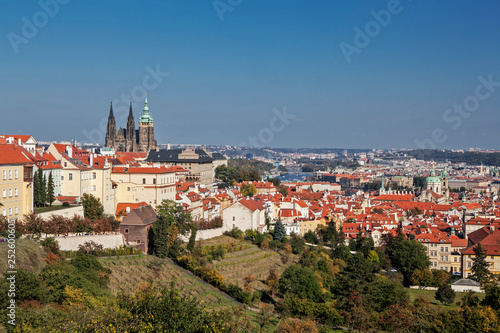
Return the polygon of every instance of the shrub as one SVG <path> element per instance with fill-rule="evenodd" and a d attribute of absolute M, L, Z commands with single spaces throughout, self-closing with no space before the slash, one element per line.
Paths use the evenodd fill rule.
<path fill-rule="evenodd" d="M 69 202 L 63 202 L 62 205 L 64 207 L 70 207 L 70 206 Z"/>
<path fill-rule="evenodd" d="M 453 289 L 448 285 L 446 284 L 442 284 L 438 289 L 435 294 L 435 299 L 447 305 L 449 305 L 453 303 L 455 298 L 455 293 Z"/>

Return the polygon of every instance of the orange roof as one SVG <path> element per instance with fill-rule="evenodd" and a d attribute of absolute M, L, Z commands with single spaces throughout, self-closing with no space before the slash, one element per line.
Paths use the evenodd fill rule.
<path fill-rule="evenodd" d="M 265 208 L 264 204 L 263 203 L 259 201 L 255 201 L 250 199 L 243 199 L 238 202 L 240 203 L 249 209 L 253 211 L 258 210 L 264 210 Z"/>
<path fill-rule="evenodd" d="M 162 166 L 160 167 L 128 167 L 130 168 L 124 167 L 114 167 L 112 172 L 114 173 L 133 174 L 155 174 L 174 173 L 178 171 L 178 168 L 175 168 Z"/>
<path fill-rule="evenodd" d="M 116 214 L 117 214 L 122 211 L 126 214 L 127 214 L 127 207 L 129 211 L 138 208 L 142 206 L 146 206 L 149 205 L 145 202 L 140 202 L 138 203 L 118 203 L 116 210 Z"/>
<path fill-rule="evenodd" d="M 0 144 L 0 165 L 10 165 L 14 164 L 16 165 L 21 164 L 23 165 L 28 164 L 32 164 L 30 157 L 29 159 L 30 154 L 23 148 L 14 144 Z"/>

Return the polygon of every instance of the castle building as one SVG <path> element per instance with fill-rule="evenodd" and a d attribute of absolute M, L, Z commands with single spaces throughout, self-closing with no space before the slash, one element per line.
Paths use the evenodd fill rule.
<path fill-rule="evenodd" d="M 105 142 L 105 146 L 112 148 L 116 151 L 127 152 L 147 152 L 152 149 L 157 149 L 157 144 L 154 135 L 153 119 L 149 111 L 147 97 L 145 98 L 144 107 L 139 122 L 139 129 L 135 130 L 135 123 L 132 110 L 132 105 L 130 104 L 129 114 L 127 122 L 127 127 L 124 129 L 120 127 L 117 131 L 116 128 L 116 124 L 112 104 L 111 104 L 107 127 Z"/>

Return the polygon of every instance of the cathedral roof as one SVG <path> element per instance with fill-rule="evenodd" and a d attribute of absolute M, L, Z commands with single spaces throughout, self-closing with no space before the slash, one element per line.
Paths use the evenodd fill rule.
<path fill-rule="evenodd" d="M 152 162 L 167 162 L 190 163 L 207 163 L 211 162 L 215 159 L 211 157 L 202 149 L 196 149 L 193 158 L 180 158 L 179 155 L 185 150 L 179 149 L 173 149 L 169 150 L 158 150 L 160 151 L 152 150 L 150 151 L 145 161 Z"/>

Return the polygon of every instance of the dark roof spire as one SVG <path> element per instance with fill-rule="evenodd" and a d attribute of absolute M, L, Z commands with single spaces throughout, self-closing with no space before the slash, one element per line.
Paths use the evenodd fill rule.
<path fill-rule="evenodd" d="M 110 118 L 114 118 L 113 110 L 112 101 L 111 103 L 109 117 Z"/>
<path fill-rule="evenodd" d="M 128 117 L 133 119 L 133 117 L 132 104 L 130 101 L 129 116 Z"/>

